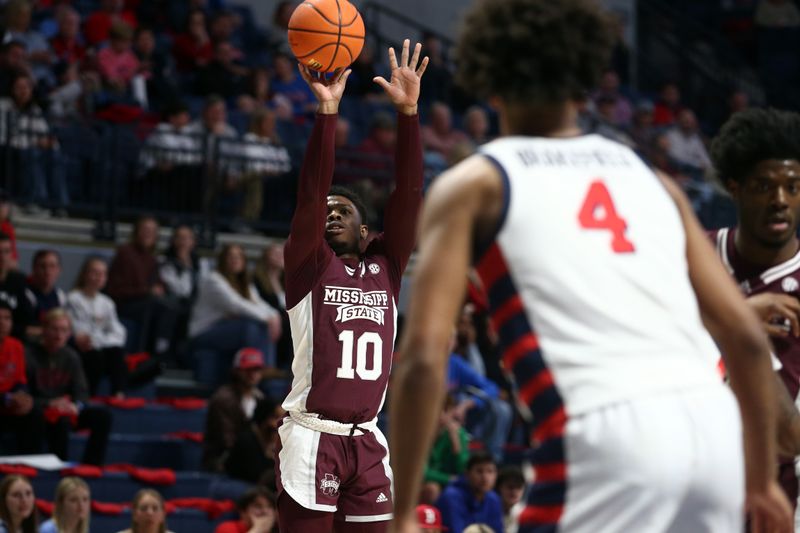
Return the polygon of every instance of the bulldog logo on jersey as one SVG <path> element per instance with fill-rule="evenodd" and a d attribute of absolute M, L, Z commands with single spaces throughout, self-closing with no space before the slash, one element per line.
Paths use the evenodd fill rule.
<path fill-rule="evenodd" d="M 790 293 L 797 291 L 800 287 L 800 283 L 794 278 L 790 277 L 787 277 L 782 280 L 781 285 L 782 288 L 785 292 Z"/>
<path fill-rule="evenodd" d="M 336 476 L 330 473 L 326 473 L 324 479 L 321 480 L 320 489 L 324 495 L 333 497 L 333 496 L 337 496 L 340 484 L 340 479 Z"/>
<path fill-rule="evenodd" d="M 324 290 L 323 304 L 337 306 L 337 315 L 335 320 L 342 323 L 358 319 L 369 320 L 382 326 L 385 321 L 385 313 L 388 308 L 388 293 L 384 290 L 370 291 L 366 292 L 359 288 L 346 287 L 326 286 Z"/>

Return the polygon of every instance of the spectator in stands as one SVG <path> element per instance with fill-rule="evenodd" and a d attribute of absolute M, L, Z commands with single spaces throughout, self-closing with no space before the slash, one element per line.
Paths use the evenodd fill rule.
<path fill-rule="evenodd" d="M 272 51 L 281 53 L 290 54 L 291 50 L 288 44 L 288 25 L 292 14 L 296 6 L 296 2 L 287 0 L 283 0 L 277 3 L 273 12 L 272 23 L 269 30 L 269 46 Z"/>
<path fill-rule="evenodd" d="M 203 443 L 203 466 L 206 470 L 214 472 L 223 472 L 228 455 L 236 440 L 237 436 L 247 428 L 256 408 L 257 403 L 265 397 L 257 385 L 262 381 L 265 365 L 263 353 L 256 348 L 247 347 L 239 350 L 235 355 L 229 381 L 218 388 L 209 401 Z"/>
<path fill-rule="evenodd" d="M 205 149 L 209 149 L 213 146 L 212 141 L 212 137 L 220 137 L 233 138 L 237 137 L 237 132 L 227 121 L 227 112 L 225 100 L 218 95 L 211 95 L 206 98 L 201 119 L 194 121 L 188 125 L 184 131 L 188 134 L 205 137 L 206 139 Z"/>
<path fill-rule="evenodd" d="M 7 475 L 0 483 L 0 533 L 38 533 L 38 514 L 35 508 L 35 498 L 33 488 L 30 482 L 26 477 L 19 475 Z"/>
<path fill-rule="evenodd" d="M 518 527 L 518 518 L 524 507 L 523 497 L 526 483 L 520 466 L 510 465 L 502 468 L 498 474 L 495 487 L 495 491 L 500 497 L 502 505 L 504 530 L 505 533 L 517 533 Z"/>
<path fill-rule="evenodd" d="M 458 478 L 447 486 L 438 500 L 436 506 L 442 513 L 443 524 L 450 533 L 462 533 L 469 524 L 484 523 L 488 525 L 496 532 L 503 532 L 503 515 L 500 497 L 492 490 L 495 485 L 497 474 L 497 467 L 491 455 L 485 452 L 474 452 L 469 459 L 465 475 Z"/>
<path fill-rule="evenodd" d="M 139 63 L 139 72 L 145 79 L 149 108 L 159 108 L 159 103 L 176 96 L 177 90 L 171 80 L 172 76 L 169 63 L 166 55 L 157 49 L 155 33 L 150 27 L 139 27 L 134 34 L 133 51 Z"/>
<path fill-rule="evenodd" d="M 14 185 L 19 188 L 20 196 L 30 204 L 29 209 L 34 213 L 40 214 L 43 212 L 34 204 L 51 201 L 57 202 L 60 209 L 68 204 L 67 190 L 58 154 L 58 144 L 41 109 L 33 100 L 34 79 L 29 75 L 21 72 L 12 81 L 11 99 L 0 98 L 0 145 L 7 146 L 12 171 L 17 181 Z"/>
<path fill-rule="evenodd" d="M 436 102 L 431 105 L 430 114 L 430 124 L 422 127 L 421 133 L 423 145 L 426 150 L 435 152 L 447 159 L 450 151 L 455 144 L 469 139 L 462 131 L 453 128 L 452 119 L 452 114 L 450 108 L 447 104 L 440 102 Z"/>
<path fill-rule="evenodd" d="M 352 156 L 348 162 L 350 172 L 342 172 L 339 179 L 353 187 L 357 190 L 366 203 L 374 209 L 380 210 L 388 197 L 394 164 L 394 157 L 397 138 L 394 118 L 391 114 L 384 112 L 375 112 L 371 118 L 368 135 L 352 152 Z"/>
<path fill-rule="evenodd" d="M 203 195 L 196 192 L 204 188 L 201 166 L 205 139 L 200 137 L 199 127 L 189 128 L 191 118 L 187 107 L 184 103 L 177 101 L 169 104 L 164 111 L 164 118 L 145 141 L 139 156 L 140 169 L 144 175 L 136 181 L 131 194 L 143 205 L 183 212 L 201 212 L 203 205 Z"/>
<path fill-rule="evenodd" d="M 477 440 L 481 441 L 498 462 L 502 460 L 504 446 L 510 430 L 513 414 L 510 404 L 501 398 L 499 387 L 492 381 L 476 372 L 460 355 L 454 353 L 449 356 L 448 373 L 448 388 L 458 401 L 453 414 Z"/>
<path fill-rule="evenodd" d="M 420 101 L 426 104 L 434 102 L 447 102 L 451 100 L 451 93 L 453 86 L 453 76 L 452 71 L 445 57 L 441 41 L 435 34 L 425 33 L 422 37 L 422 53 L 428 56 L 429 60 L 424 76 L 421 81 L 420 94 Z"/>
<path fill-rule="evenodd" d="M 485 108 L 478 106 L 472 106 L 465 111 L 464 118 L 464 128 L 468 138 L 475 145 L 483 144 L 489 140 L 489 118 Z"/>
<path fill-rule="evenodd" d="M 277 427 L 286 413 L 279 403 L 269 398 L 263 398 L 257 403 L 249 425 L 237 435 L 224 463 L 225 473 L 230 477 L 250 483 L 264 485 L 275 491 L 275 453 L 278 442 Z"/>
<path fill-rule="evenodd" d="M 6 30 L 3 38 L 3 42 L 15 41 L 24 44 L 30 61 L 35 79 L 47 83 L 52 83 L 52 77 L 49 70 L 53 60 L 53 55 L 48 42 L 39 32 L 31 29 L 32 6 L 28 0 L 10 0 L 5 7 L 5 24 Z"/>
<path fill-rule="evenodd" d="M 89 533 L 90 525 L 90 505 L 91 499 L 89 485 L 79 477 L 69 476 L 61 479 L 56 488 L 54 499 L 54 508 L 52 518 L 44 522 L 40 527 L 39 533 Z"/>
<path fill-rule="evenodd" d="M 443 488 L 455 478 L 465 472 L 467 462 L 469 458 L 469 435 L 463 427 L 456 413 L 456 401 L 452 395 L 447 395 L 440 418 L 438 435 L 435 440 L 430 453 L 424 474 L 424 482 L 420 499 L 424 503 L 433 504 L 440 497 Z"/>
<path fill-rule="evenodd" d="M 12 84 L 14 80 L 20 74 L 26 74 L 32 77 L 32 74 L 28 58 L 27 50 L 24 44 L 17 41 L 9 41 L 2 44 L 0 59 L 0 97 L 6 98 L 11 96 L 12 92 Z"/>
<path fill-rule="evenodd" d="M 417 523 L 420 529 L 427 533 L 442 533 L 442 520 L 440 511 L 432 505 L 425 504 L 421 504 L 416 507 Z"/>
<path fill-rule="evenodd" d="M 260 296 L 269 305 L 280 312 L 282 325 L 281 330 L 281 336 L 277 343 L 277 368 L 289 368 L 293 357 L 293 348 L 289 323 L 289 318 L 286 309 L 283 244 L 274 243 L 265 247 L 253 271 L 253 280 Z"/>
<path fill-rule="evenodd" d="M 186 340 L 188 335 L 188 324 L 191 313 L 191 309 L 196 299 L 199 281 L 201 274 L 205 274 L 207 270 L 205 262 L 201 262 L 195 250 L 196 238 L 194 230 L 189 225 L 179 225 L 174 228 L 168 249 L 160 259 L 159 273 L 166 289 L 166 296 L 174 301 L 178 314 L 173 343 L 178 346 Z"/>
<path fill-rule="evenodd" d="M 642 100 L 637 103 L 630 128 L 628 129 L 628 133 L 639 151 L 644 157 L 649 158 L 650 149 L 658 132 L 654 127 L 653 123 L 654 115 L 654 104 L 648 100 Z"/>
<path fill-rule="evenodd" d="M 276 131 L 276 117 L 274 112 L 267 108 L 259 108 L 251 115 L 249 131 L 244 135 L 242 173 L 236 177 L 233 183 L 233 188 L 237 190 L 243 190 L 244 196 L 241 215 L 247 222 L 254 222 L 260 219 L 262 212 L 265 184 L 269 190 L 275 189 L 270 182 L 277 177 L 287 173 L 291 168 L 289 153 L 282 145 Z"/>
<path fill-rule="evenodd" d="M 84 57 L 86 53 L 86 49 L 84 41 L 80 32 L 80 16 L 78 12 L 70 6 L 61 4 L 57 9 L 56 14 L 56 18 L 58 25 L 58 33 L 51 39 L 50 44 L 55 58 L 68 64 L 72 64 L 80 62 Z"/>
<path fill-rule="evenodd" d="M 278 312 L 261 299 L 249 276 L 243 249 L 237 245 L 228 244 L 223 247 L 218 257 L 216 270 L 201 279 L 197 300 L 193 309 L 189 327 L 193 353 L 209 351 L 214 354 L 214 361 L 196 361 L 196 363 L 211 363 L 213 380 L 224 374 L 236 352 L 243 347 L 255 347 L 265 356 L 269 367 L 275 368 L 275 347 L 273 343 L 280 335 L 281 321 Z"/>
<path fill-rule="evenodd" d="M 692 171 L 702 172 L 710 166 L 710 159 L 704 143 L 700 135 L 697 120 L 694 112 L 688 109 L 683 109 L 677 114 L 677 124 L 665 132 L 669 143 L 669 155 L 677 162 L 688 167 Z"/>
<path fill-rule="evenodd" d="M 139 218 L 134 225 L 130 243 L 120 246 L 117 250 L 109 269 L 106 292 L 115 302 L 120 319 L 134 322 L 139 328 L 138 339 L 135 348 L 140 351 L 150 351 L 158 357 L 163 357 L 168 353 L 171 347 L 170 343 L 176 318 L 175 309 L 168 300 L 164 298 L 164 286 L 159 276 L 156 252 L 159 226 L 155 218 L 146 215 Z"/>
<path fill-rule="evenodd" d="M 33 255 L 31 274 L 27 280 L 27 289 L 31 298 L 31 304 L 33 308 L 33 320 L 26 330 L 26 339 L 38 339 L 42 334 L 41 323 L 42 319 L 47 312 L 55 308 L 65 307 L 66 301 L 66 294 L 57 285 L 61 271 L 61 261 L 59 253 L 52 249 L 40 249 Z"/>
<path fill-rule="evenodd" d="M 255 487 L 246 491 L 238 501 L 237 506 L 240 516 L 240 520 L 223 522 L 215 529 L 214 533 L 270 533 L 278 531 L 276 504 L 276 499 L 273 493 L 262 487 Z"/>
<path fill-rule="evenodd" d="M 468 303 L 463 306 L 462 311 L 456 326 L 456 343 L 454 352 L 461 356 L 477 374 L 485 377 L 487 374 L 484 358 L 477 344 L 477 332 L 474 322 L 474 316 L 475 310 L 473 304 Z"/>
<path fill-rule="evenodd" d="M 620 90 L 620 79 L 618 73 L 613 70 L 607 70 L 602 76 L 598 90 L 594 92 L 593 99 L 597 105 L 600 99 L 607 99 L 613 103 L 609 118 L 612 125 L 623 128 L 630 125 L 633 113 L 633 109 L 630 100 L 623 95 Z"/>
<path fill-rule="evenodd" d="M 765 28 L 796 28 L 800 27 L 800 10 L 792 0 L 760 0 L 755 10 L 754 19 L 756 25 Z"/>
<path fill-rule="evenodd" d="M 249 71 L 236 60 L 236 50 L 229 41 L 219 41 L 214 43 L 214 54 L 212 60 L 197 73 L 196 84 L 196 93 L 203 96 L 217 94 L 227 99 L 231 99 L 241 94 Z"/>
<path fill-rule="evenodd" d="M 61 61 L 55 65 L 53 71 L 56 81 L 56 87 L 48 94 L 49 107 L 48 111 L 51 118 L 58 120 L 71 119 L 77 119 L 80 115 L 82 109 L 90 106 L 82 106 L 85 102 L 84 97 L 88 97 L 99 88 L 100 83 L 96 72 L 86 71 L 81 79 L 78 73 L 78 64 Z"/>
<path fill-rule="evenodd" d="M 13 324 L 11 335 L 22 342 L 26 339 L 25 333 L 28 326 L 33 319 L 33 309 L 26 290 L 26 280 L 23 274 L 13 269 L 15 264 L 10 237 L 0 231 L 0 300 L 6 303 L 12 311 Z"/>
<path fill-rule="evenodd" d="M 110 298 L 101 292 L 106 285 L 107 275 L 106 261 L 99 257 L 89 257 L 84 261 L 73 289 L 68 295 L 66 309 L 73 324 L 74 344 L 80 354 L 91 395 L 96 395 L 101 378 L 107 375 L 110 379 L 111 394 L 119 397 L 123 396 L 127 370 L 124 358 L 124 350 L 127 332 L 118 319 L 115 304 Z"/>
<path fill-rule="evenodd" d="M 0 394 L 2 398 L 0 405 L 0 434 L 8 432 L 14 435 L 16 440 L 16 449 L 6 451 L 7 454 L 40 454 L 44 438 L 44 420 L 41 410 L 35 407 L 27 383 L 25 352 L 22 344 L 10 335 L 13 323 L 11 309 L 5 301 L 0 300 Z"/>
<path fill-rule="evenodd" d="M 59 308 L 48 312 L 44 319 L 42 341 L 29 347 L 26 361 L 28 382 L 36 404 L 43 410 L 47 422 L 46 433 L 50 451 L 63 460 L 67 461 L 70 429 L 90 429 L 90 434 L 82 461 L 87 464 L 101 465 L 104 461 L 111 424 L 111 413 L 105 408 L 86 405 L 89 398 L 86 378 L 79 357 L 67 344 L 71 334 L 71 326 L 68 314 Z"/>
<path fill-rule="evenodd" d="M 98 51 L 97 57 L 100 73 L 106 86 L 116 93 L 127 93 L 131 82 L 140 71 L 140 63 L 132 49 L 133 30 L 125 22 L 115 22 L 111 27 L 109 33 L 110 45 Z"/>
<path fill-rule="evenodd" d="M 661 88 L 658 99 L 654 108 L 653 124 L 656 126 L 669 126 L 675 122 L 678 112 L 682 109 L 680 89 L 676 83 L 672 82 L 667 82 Z"/>
<path fill-rule="evenodd" d="M 233 58 L 237 60 L 241 59 L 243 55 L 241 51 L 241 34 L 237 31 L 240 25 L 241 19 L 231 11 L 224 8 L 215 11 L 211 17 L 208 25 L 209 29 L 209 33 L 212 43 L 229 42 L 233 45 Z"/>
<path fill-rule="evenodd" d="M 18 257 L 18 252 L 16 244 L 16 233 L 11 216 L 13 204 L 7 193 L 0 188 L 0 233 L 4 234 L 8 237 L 11 244 L 13 264 L 11 268 L 16 270 Z"/>
<path fill-rule="evenodd" d="M 163 497 L 155 490 L 146 488 L 138 491 L 135 495 L 131 504 L 132 510 L 132 522 L 131 527 L 117 533 L 172 533 L 167 527 L 165 510 Z"/>
<path fill-rule="evenodd" d="M 189 14 L 185 31 L 176 37 L 173 44 L 173 55 L 176 61 L 176 66 L 179 72 L 188 73 L 205 66 L 210 62 L 213 56 L 213 47 L 206 26 L 206 17 L 203 9 L 194 9 Z"/>
<path fill-rule="evenodd" d="M 290 55 L 283 53 L 277 53 L 274 58 L 274 77 L 272 87 L 275 94 L 283 95 L 292 103 L 294 116 L 298 120 L 302 121 L 310 113 L 314 112 L 317 105 L 315 97 L 308 86 L 297 73 L 296 62 Z"/>
<path fill-rule="evenodd" d="M 129 28 L 134 29 L 138 26 L 137 18 L 133 11 L 125 9 L 125 4 L 124 0 L 102 0 L 100 5 L 101 9 L 89 15 L 84 26 L 84 34 L 89 45 L 95 46 L 109 39 L 111 27 L 116 23 L 125 23 Z"/>
<path fill-rule="evenodd" d="M 252 113 L 261 107 L 268 107 L 275 113 L 278 120 L 285 121 L 291 121 L 293 117 L 293 111 L 291 102 L 285 96 L 274 94 L 272 87 L 271 72 L 265 68 L 258 67 L 251 70 L 248 78 L 245 84 L 245 91 L 240 96 L 237 101 L 237 106 L 240 111 L 248 114 Z"/>

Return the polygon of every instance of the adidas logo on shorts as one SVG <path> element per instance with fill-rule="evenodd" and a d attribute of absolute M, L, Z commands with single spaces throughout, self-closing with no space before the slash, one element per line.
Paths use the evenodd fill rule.
<path fill-rule="evenodd" d="M 388 500 L 384 493 L 381 492 L 376 499 L 376 503 L 380 503 L 387 502 Z"/>

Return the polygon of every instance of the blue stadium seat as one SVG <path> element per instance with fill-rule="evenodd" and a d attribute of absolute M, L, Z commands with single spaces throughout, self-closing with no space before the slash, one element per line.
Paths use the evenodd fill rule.
<path fill-rule="evenodd" d="M 148 468 L 170 468 L 174 470 L 193 471 L 201 470 L 202 449 L 201 444 L 186 440 L 160 436 L 112 434 L 109 440 L 106 458 L 106 463 L 127 463 Z M 69 461 L 79 462 L 83 454 L 87 439 L 87 435 L 77 434 L 71 434 L 69 448 Z"/>
<path fill-rule="evenodd" d="M 112 433 L 123 435 L 160 436 L 172 432 L 180 431 L 203 432 L 206 414 L 206 409 L 183 410 L 164 405 L 148 405 L 138 409 L 124 409 L 112 408 L 113 418 Z"/>

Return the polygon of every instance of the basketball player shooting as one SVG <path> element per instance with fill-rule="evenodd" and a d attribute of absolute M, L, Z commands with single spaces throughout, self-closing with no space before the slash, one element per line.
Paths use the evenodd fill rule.
<path fill-rule="evenodd" d="M 375 78 L 397 109 L 398 130 L 395 163 L 396 184 L 385 209 L 384 232 L 367 244 L 367 211 L 358 196 L 345 188 L 330 189 L 334 168 L 334 139 L 338 108 L 350 70 L 335 72 L 329 80 L 300 65 L 300 72 L 318 100 L 318 112 L 302 166 L 295 212 L 285 250 L 287 307 L 294 341 L 293 386 L 283 405 L 288 414 L 279 429 L 280 445 L 277 454 L 278 513 L 281 532 L 336 532 L 377 533 L 386 531 L 393 512 L 388 446 L 375 421 L 384 401 L 392 359 L 401 277 L 415 244 L 416 223 L 421 205 L 423 168 L 417 104 L 421 79 L 429 59 L 420 59 L 421 44 L 410 54 L 409 41 L 405 39 L 399 63 L 393 49 L 389 49 L 391 79 Z"/>
<path fill-rule="evenodd" d="M 716 257 L 685 196 L 668 177 L 656 175 L 630 148 L 596 135 L 583 135 L 577 124 L 579 98 L 598 83 L 614 42 L 612 25 L 606 13 L 592 0 L 478 0 L 466 17 L 457 49 L 460 84 L 494 104 L 500 120 L 502 137 L 438 178 L 427 196 L 422 215 L 418 261 L 394 379 L 391 418 L 397 532 L 416 531 L 414 508 L 438 413 L 429 407 L 443 403 L 448 344 L 473 262 L 486 290 L 506 369 L 516 377 L 520 402 L 532 416 L 531 446 L 535 480 L 520 519 L 520 532 L 617 533 L 629 532 L 710 533 L 743 531 L 744 509 L 750 511 L 752 532 L 791 531 L 791 508 L 776 482 L 775 401 L 767 338 L 759 322 Z M 716 369 L 719 354 L 711 335 L 725 354 L 733 392 L 722 384 Z"/>

